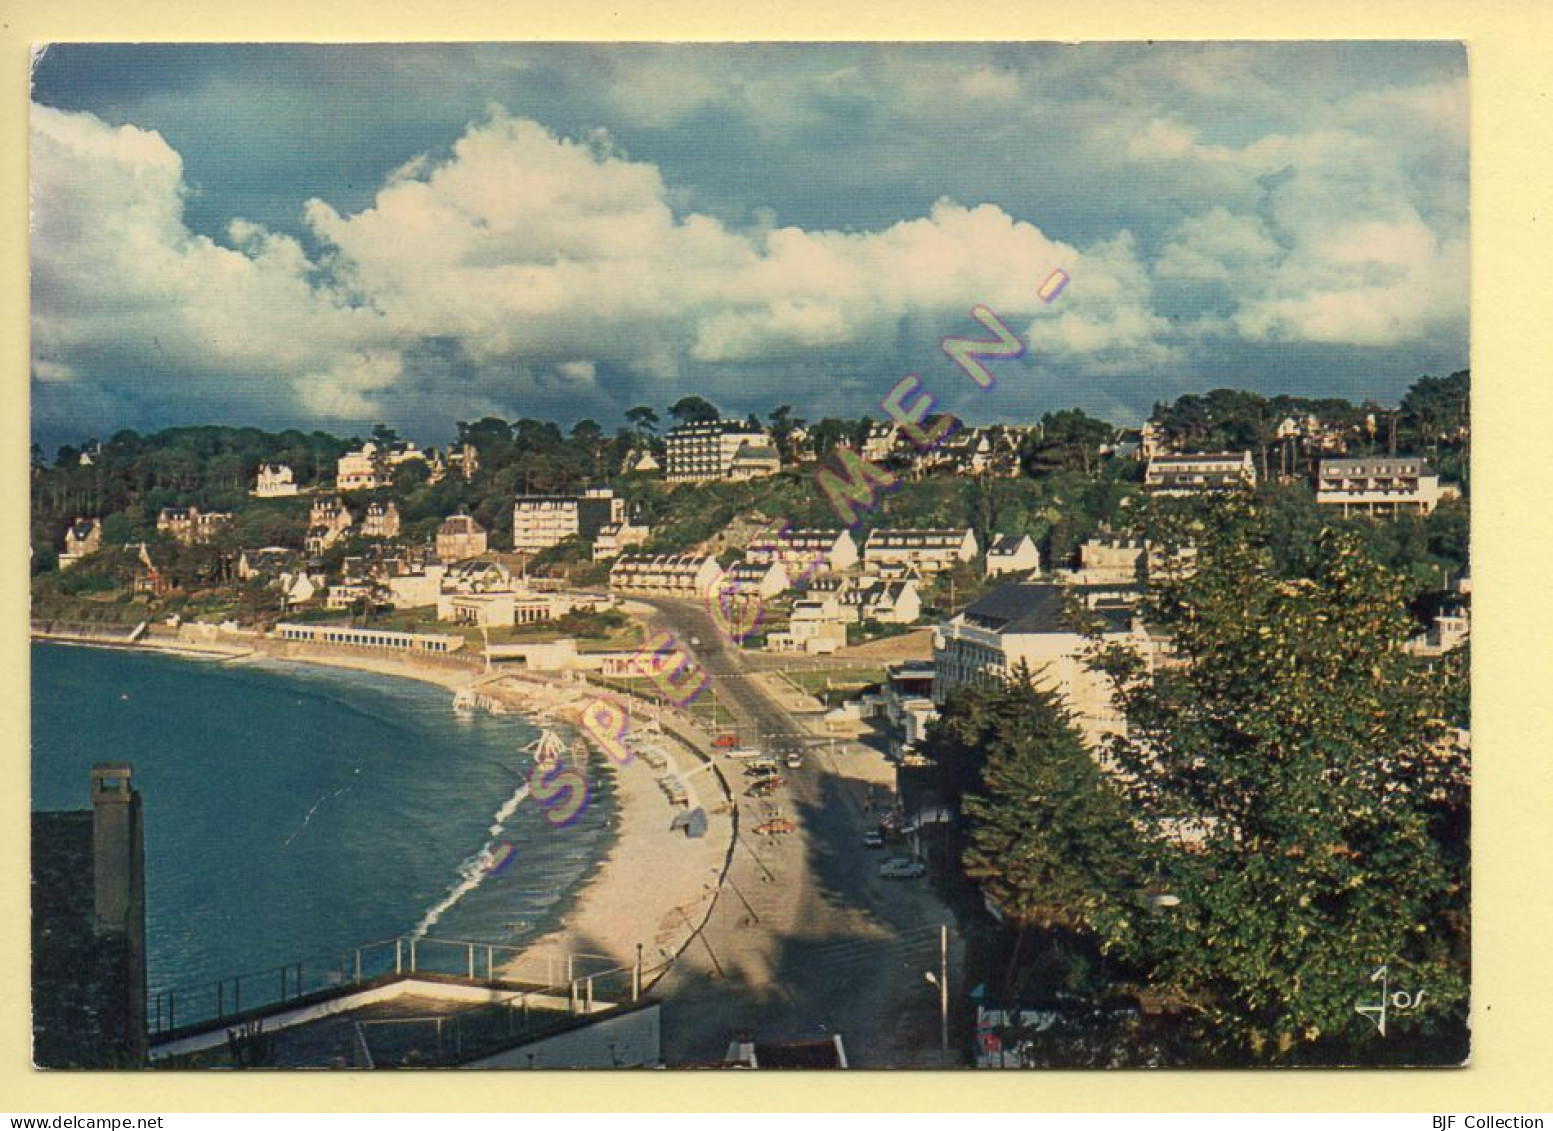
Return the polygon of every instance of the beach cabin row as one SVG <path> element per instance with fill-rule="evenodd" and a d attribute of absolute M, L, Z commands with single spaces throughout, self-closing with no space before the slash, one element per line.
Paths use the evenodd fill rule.
<path fill-rule="evenodd" d="M 463 637 L 433 634 L 421 634 L 384 630 L 365 629 L 322 624 L 293 624 L 283 623 L 276 626 L 276 632 L 282 640 L 304 643 L 337 645 L 403 652 L 449 653 L 464 646 Z"/>

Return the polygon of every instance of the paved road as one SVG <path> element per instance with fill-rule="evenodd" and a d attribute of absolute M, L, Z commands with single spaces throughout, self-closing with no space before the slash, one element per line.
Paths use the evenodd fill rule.
<path fill-rule="evenodd" d="M 672 1065 L 718 1063 L 735 1035 L 753 1033 L 760 1039 L 811 1039 L 842 1032 L 851 1063 L 860 1067 L 939 1067 L 939 995 L 922 975 L 939 968 L 939 927 L 951 919 L 925 881 L 883 880 L 877 874 L 879 862 L 896 853 L 862 848 L 862 834 L 876 819 L 864 811 L 864 785 L 838 774 L 827 744 L 815 745 L 791 713 L 780 708 L 698 603 L 663 599 L 650 602 L 657 611 L 654 627 L 668 627 L 713 675 L 721 704 L 743 735 L 761 734 L 760 747 L 774 753 L 803 750 L 804 768 L 783 771 L 791 783 L 769 802 L 740 798 L 740 831 L 728 877 L 701 938 L 688 949 L 654 991 L 665 1000 L 662 1037 L 665 1060 Z M 777 837 L 752 835 L 756 823 L 779 814 L 797 823 L 796 833 Z M 747 782 L 741 762 L 723 758 L 724 773 L 737 789 Z M 950 924 L 950 974 L 958 967 L 959 941 Z"/>

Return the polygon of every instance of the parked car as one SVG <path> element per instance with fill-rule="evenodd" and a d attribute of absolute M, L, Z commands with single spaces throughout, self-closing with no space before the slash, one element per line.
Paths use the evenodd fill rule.
<path fill-rule="evenodd" d="M 744 773 L 746 777 L 754 777 L 758 778 L 779 776 L 779 769 L 775 763 L 758 763 L 747 767 Z"/>
<path fill-rule="evenodd" d="M 730 734 L 725 734 L 718 737 L 712 742 L 712 747 L 720 749 L 731 749 L 737 747 L 738 741 L 737 736 Z"/>
<path fill-rule="evenodd" d="M 754 826 L 753 832 L 757 835 L 782 835 L 794 832 L 796 827 L 791 820 L 780 818 L 766 821 Z"/>
<path fill-rule="evenodd" d="M 882 849 L 885 843 L 882 834 L 876 831 L 865 832 L 863 839 L 863 847 L 871 849 Z"/>
<path fill-rule="evenodd" d="M 762 797 L 769 796 L 776 792 L 778 788 L 786 784 L 786 780 L 778 777 L 760 779 L 755 782 L 746 790 L 745 795 L 752 797 Z"/>
<path fill-rule="evenodd" d="M 787 755 L 784 760 L 786 767 L 790 769 L 799 769 L 803 764 L 803 759 L 801 754 L 794 752 Z"/>
<path fill-rule="evenodd" d="M 920 862 L 902 858 L 895 858 L 879 866 L 879 875 L 883 878 L 906 879 L 914 879 L 922 877 L 926 872 L 926 865 Z"/>

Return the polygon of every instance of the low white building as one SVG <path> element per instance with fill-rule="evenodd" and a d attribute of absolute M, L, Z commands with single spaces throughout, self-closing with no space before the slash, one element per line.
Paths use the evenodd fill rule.
<path fill-rule="evenodd" d="M 832 529 L 805 528 L 788 530 L 778 533 L 764 532 L 751 542 L 746 550 L 746 560 L 757 563 L 780 561 L 785 568 L 792 583 L 796 584 L 805 576 L 821 576 L 850 569 L 858 563 L 859 555 L 857 544 L 848 530 L 840 528 Z"/>
<path fill-rule="evenodd" d="M 1005 574 L 1038 572 L 1041 567 L 1040 552 L 1034 541 L 1027 535 L 998 535 L 989 545 L 986 557 L 986 576 L 991 577 Z"/>
<path fill-rule="evenodd" d="M 673 555 L 655 555 L 628 553 L 619 556 L 610 570 L 610 590 L 628 593 L 701 598 L 721 579 L 723 571 L 714 556 L 693 554 Z"/>
<path fill-rule="evenodd" d="M 1228 453 L 1162 454 L 1150 458 L 1145 475 L 1145 488 L 1160 495 L 1176 496 L 1207 492 L 1233 490 L 1254 486 L 1256 482 L 1256 472 L 1250 451 Z"/>
<path fill-rule="evenodd" d="M 1434 510 L 1443 496 L 1439 476 L 1420 457 L 1372 457 L 1353 459 L 1324 459 L 1319 461 L 1316 482 L 1316 500 L 1319 505 L 1341 506 L 1342 513 L 1391 514 L 1406 512 L 1428 514 Z"/>
<path fill-rule="evenodd" d="M 936 572 L 949 568 L 957 562 L 971 561 L 980 549 L 972 529 L 898 529 L 880 528 L 871 532 L 865 540 L 863 551 L 864 567 L 874 573 L 889 565 L 908 566 L 921 572 Z"/>

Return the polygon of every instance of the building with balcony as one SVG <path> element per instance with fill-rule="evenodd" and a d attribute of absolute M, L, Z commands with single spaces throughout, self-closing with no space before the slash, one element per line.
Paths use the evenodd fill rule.
<path fill-rule="evenodd" d="M 592 542 L 604 526 L 625 523 L 625 503 L 608 488 L 591 488 L 582 495 L 526 495 L 515 498 L 513 517 L 513 549 L 518 552 L 533 553 L 555 546 L 572 537 Z"/>
<path fill-rule="evenodd" d="M 949 568 L 957 562 L 968 562 L 975 557 L 979 549 L 975 534 L 970 528 L 956 529 L 892 529 L 880 528 L 871 532 L 865 540 L 862 556 L 865 570 L 882 573 L 887 566 L 909 567 L 923 573 L 933 573 Z"/>
<path fill-rule="evenodd" d="M 610 589 L 618 592 L 696 598 L 703 598 L 722 578 L 723 572 L 715 557 L 708 555 L 656 555 L 627 553 L 619 556 L 610 570 Z"/>
<path fill-rule="evenodd" d="M 754 454 L 747 454 L 739 465 L 742 479 L 772 474 L 778 469 L 761 450 L 770 448 L 771 441 L 767 431 L 743 422 L 719 420 L 687 423 L 671 429 L 666 436 L 666 477 L 669 482 L 689 482 L 731 479 L 744 448 L 754 449 Z"/>
<path fill-rule="evenodd" d="M 1319 461 L 1316 480 L 1316 502 L 1321 505 L 1340 506 L 1343 514 L 1356 513 L 1382 515 L 1409 512 L 1427 515 L 1435 509 L 1442 496 L 1439 477 L 1421 457 L 1374 457 L 1351 459 L 1324 459 Z"/>
<path fill-rule="evenodd" d="M 1178 496 L 1198 493 L 1235 490 L 1255 486 L 1256 474 L 1251 452 L 1245 451 L 1228 453 L 1158 454 L 1149 459 L 1145 476 L 1145 488 L 1157 494 Z"/>
<path fill-rule="evenodd" d="M 847 529 L 797 529 L 774 533 L 763 533 L 752 540 L 746 550 L 746 560 L 755 563 L 780 562 L 785 568 L 792 584 L 802 584 L 805 577 L 818 577 L 850 569 L 859 562 L 858 546 Z"/>

